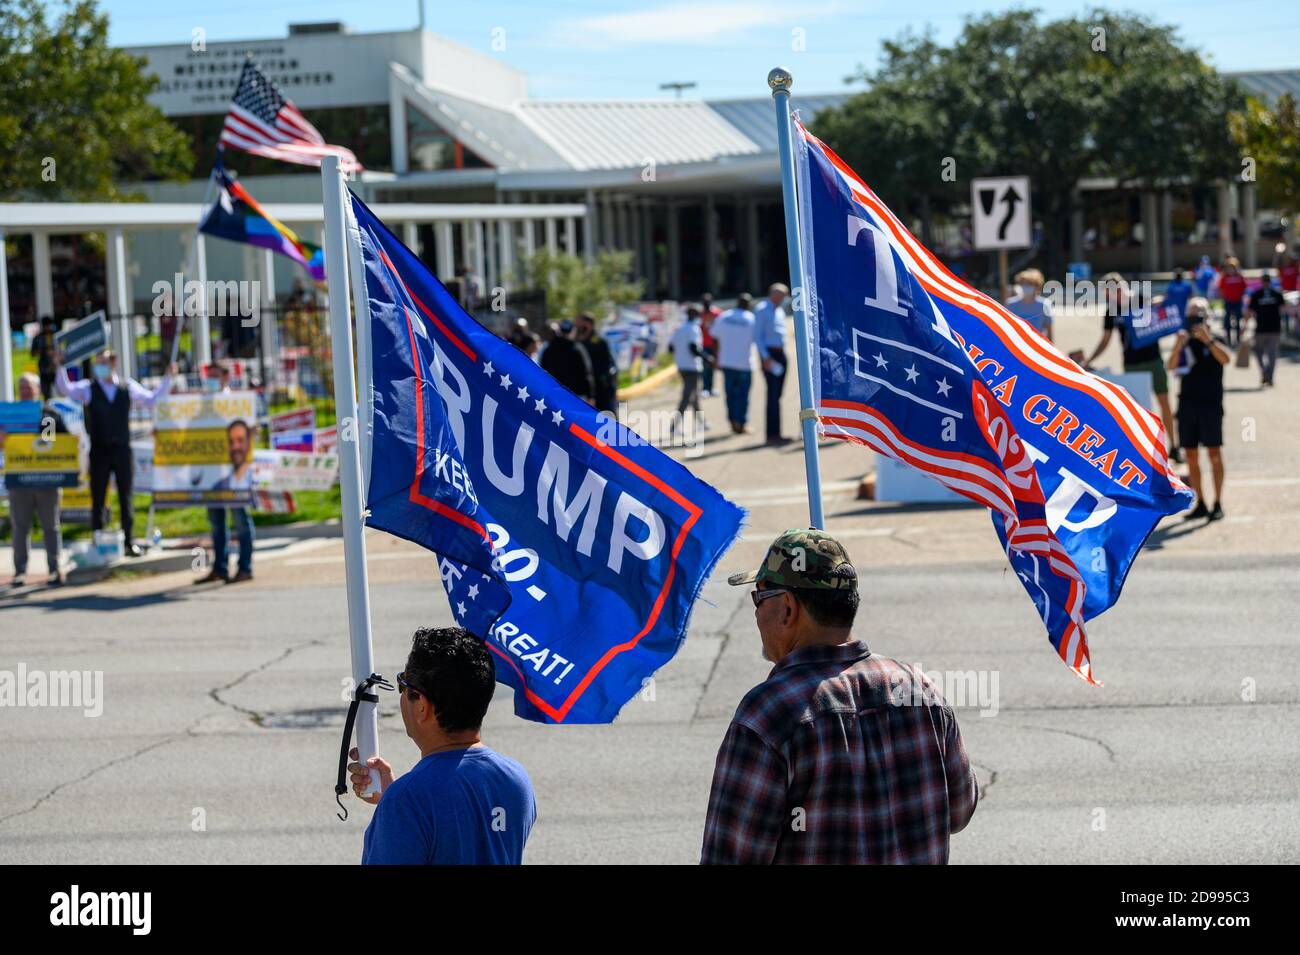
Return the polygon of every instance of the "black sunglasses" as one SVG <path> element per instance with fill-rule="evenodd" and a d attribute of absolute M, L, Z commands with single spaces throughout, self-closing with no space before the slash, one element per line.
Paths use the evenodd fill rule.
<path fill-rule="evenodd" d="M 397 674 L 395 678 L 396 682 L 400 688 L 404 688 L 410 694 L 422 695 L 427 697 L 427 694 L 418 687 L 407 680 L 405 671 Z"/>
<path fill-rule="evenodd" d="M 751 599 L 756 609 L 765 600 L 771 597 L 787 592 L 786 588 L 772 588 L 774 589 L 756 590 L 750 592 Z"/>

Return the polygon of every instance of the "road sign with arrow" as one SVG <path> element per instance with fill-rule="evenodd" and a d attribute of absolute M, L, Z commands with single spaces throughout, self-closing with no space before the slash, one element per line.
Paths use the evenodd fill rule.
<path fill-rule="evenodd" d="M 978 251 L 1020 249 L 1027 248 L 1032 244 L 1030 202 L 1030 186 L 1028 176 L 981 178 L 972 180 L 972 193 L 973 247 Z"/>

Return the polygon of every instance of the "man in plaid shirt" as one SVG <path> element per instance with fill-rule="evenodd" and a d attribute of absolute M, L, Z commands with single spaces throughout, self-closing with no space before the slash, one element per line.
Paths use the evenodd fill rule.
<path fill-rule="evenodd" d="M 857 574 L 840 542 L 819 530 L 790 530 L 776 539 L 756 573 L 732 575 L 731 585 L 755 585 L 751 594 L 765 658 L 775 664 L 767 680 L 749 692 L 739 705 L 719 750 L 705 827 L 701 863 L 947 863 L 950 835 L 965 828 L 976 807 L 977 788 L 953 711 L 930 680 L 912 667 L 873 654 L 850 634 L 858 605 Z"/>

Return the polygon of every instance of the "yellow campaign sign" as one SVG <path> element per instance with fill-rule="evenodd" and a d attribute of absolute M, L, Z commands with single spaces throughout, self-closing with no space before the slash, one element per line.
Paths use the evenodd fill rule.
<path fill-rule="evenodd" d="M 66 487 L 62 489 L 60 499 L 61 517 L 65 523 L 74 523 L 87 524 L 91 523 L 92 502 L 87 473 L 82 472 L 77 487 Z M 118 497 L 114 482 L 110 482 L 105 496 L 105 506 L 111 525 L 114 515 L 119 514 Z"/>
<path fill-rule="evenodd" d="M 4 470 L 5 474 L 62 471 L 78 472 L 78 435 L 58 432 L 50 441 L 37 434 L 21 433 L 8 436 L 4 446 Z"/>
<path fill-rule="evenodd" d="M 222 465 L 230 463 L 226 428 L 202 428 L 155 432 L 154 457 L 154 467 L 185 465 Z"/>
<path fill-rule="evenodd" d="M 182 394 L 166 396 L 156 404 L 154 411 L 155 432 L 181 431 L 225 427 L 233 420 L 241 420 L 251 424 L 255 423 L 257 415 L 256 394 L 250 391 L 213 394 Z"/>
<path fill-rule="evenodd" d="M 4 474 L 7 487 L 48 487 L 75 486 L 79 471 L 78 448 L 78 435 L 59 432 L 49 440 L 38 434 L 18 433 L 7 437 L 4 447 Z"/>
<path fill-rule="evenodd" d="M 85 475 L 81 475 L 81 480 L 77 487 L 64 488 L 61 498 L 61 508 L 66 511 L 90 511 L 92 505 L 91 496 L 88 480 Z M 109 490 L 109 496 L 115 496 L 112 486 Z"/>
<path fill-rule="evenodd" d="M 252 390 L 228 393 L 171 395 L 160 400 L 155 407 L 151 490 L 155 506 L 175 507 L 196 505 L 214 507 L 250 506 L 252 502 L 251 465 L 257 418 L 257 396 Z"/>

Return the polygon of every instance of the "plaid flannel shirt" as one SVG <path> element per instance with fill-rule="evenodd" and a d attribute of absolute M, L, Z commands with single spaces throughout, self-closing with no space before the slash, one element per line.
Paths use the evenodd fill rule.
<path fill-rule="evenodd" d="M 954 712 L 931 681 L 911 667 L 871 653 L 863 642 L 855 641 L 840 645 L 804 647 L 789 654 L 742 700 L 723 740 L 716 763 L 703 841 L 701 863 L 947 863 L 950 836 L 965 827 L 977 806 L 977 783 L 964 749 Z"/>

